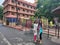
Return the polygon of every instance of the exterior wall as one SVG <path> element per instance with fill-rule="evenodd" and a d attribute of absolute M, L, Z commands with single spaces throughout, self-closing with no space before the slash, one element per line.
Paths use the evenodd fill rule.
<path fill-rule="evenodd" d="M 3 17 L 3 25 L 6 25 L 6 19 L 7 18 Z"/>

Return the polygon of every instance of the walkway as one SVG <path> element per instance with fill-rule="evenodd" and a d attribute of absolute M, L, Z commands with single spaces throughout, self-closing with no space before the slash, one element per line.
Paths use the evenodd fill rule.
<path fill-rule="evenodd" d="M 2 36 L 2 38 L 0 38 L 0 42 L 1 42 L 0 45 L 39 45 L 39 44 L 36 44 L 33 42 L 33 33 L 27 31 L 28 32 L 20 31 L 15 29 L 3 26 L 0 24 L 0 31 L 3 36 Z M 60 44 L 57 44 L 50 41 L 50 39 L 47 39 L 47 35 L 46 34 L 43 34 L 43 42 L 42 45 L 60 45 Z M 0 36 L 1 37 L 1 36 Z M 4 40 L 3 39 L 4 39 Z M 6 42 L 5 41 L 6 41 Z M 5 43 L 4 43 L 5 42 Z M 1 44 L 2 43 L 2 44 Z"/>

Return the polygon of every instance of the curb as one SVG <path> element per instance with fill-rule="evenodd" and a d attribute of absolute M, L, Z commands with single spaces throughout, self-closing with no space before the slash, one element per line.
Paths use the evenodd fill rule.
<path fill-rule="evenodd" d="M 2 25 L 10 28 L 18 29 L 16 30 L 22 31 L 24 30 L 20 29 L 10 26 L 4 25 Z"/>
<path fill-rule="evenodd" d="M 27 31 L 32 30 L 27 28 L 26 30 L 24 30 L 24 27 L 18 28 L 20 27 L 16 28 L 18 27 L 7 26 L 9 25 L 2 25 L 4 26 L 16 29 L 22 31 Z"/>

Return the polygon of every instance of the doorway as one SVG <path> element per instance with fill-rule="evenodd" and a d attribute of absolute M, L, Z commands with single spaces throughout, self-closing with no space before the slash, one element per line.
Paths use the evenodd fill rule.
<path fill-rule="evenodd" d="M 9 21 L 7 19 L 6 21 L 6 25 L 9 25 Z"/>

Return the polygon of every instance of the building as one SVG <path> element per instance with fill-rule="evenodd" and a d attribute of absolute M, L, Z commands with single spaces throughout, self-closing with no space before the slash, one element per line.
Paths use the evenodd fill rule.
<path fill-rule="evenodd" d="M 35 11 L 36 7 L 36 4 L 34 3 L 30 3 L 24 0 L 6 0 L 3 2 L 4 10 L 4 14 L 3 21 L 5 25 L 13 25 L 12 24 L 16 25 L 17 18 L 19 20 L 19 24 L 21 22 L 23 22 L 23 20 L 31 19 L 29 18 L 35 15 L 34 14 L 36 10 Z M 13 24 L 13 22 L 14 22 L 14 23 Z M 9 24 L 7 24 L 7 23 L 8 23 Z"/>
<path fill-rule="evenodd" d="M 54 9 L 51 11 L 53 14 L 60 15 L 60 6 L 58 6 L 58 7 Z"/>
<path fill-rule="evenodd" d="M 53 17 L 54 20 L 54 23 L 57 24 L 59 23 L 59 27 L 60 25 L 60 6 L 57 7 L 51 11 L 53 14 L 54 19 Z"/>

